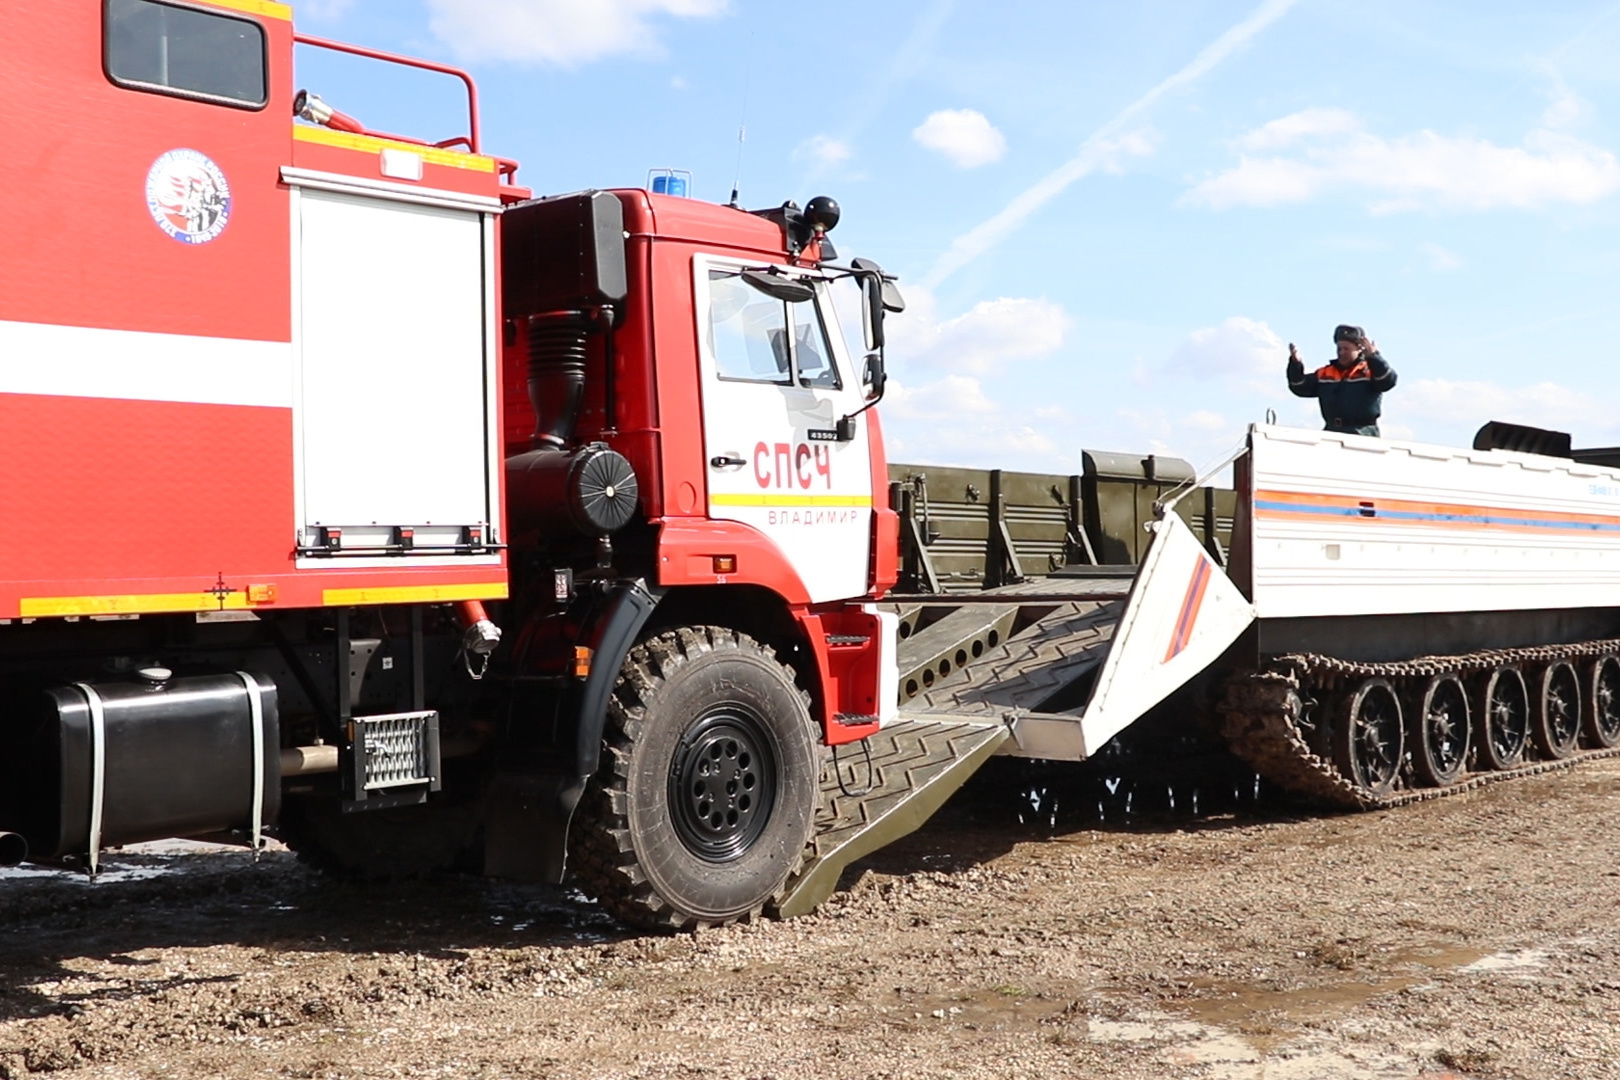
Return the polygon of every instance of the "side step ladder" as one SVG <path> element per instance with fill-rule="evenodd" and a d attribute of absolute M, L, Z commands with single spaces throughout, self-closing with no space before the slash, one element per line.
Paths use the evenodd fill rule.
<path fill-rule="evenodd" d="M 868 779 L 865 753 L 858 746 L 846 748 L 849 757 L 832 765 L 824 779 L 812 856 L 802 873 L 790 882 L 776 913 L 785 918 L 808 913 L 832 894 L 842 873 L 851 863 L 918 829 L 1011 735 L 1005 723 L 937 715 L 926 719 L 911 719 L 887 727 L 865 740 L 871 753 L 871 771 Z"/>

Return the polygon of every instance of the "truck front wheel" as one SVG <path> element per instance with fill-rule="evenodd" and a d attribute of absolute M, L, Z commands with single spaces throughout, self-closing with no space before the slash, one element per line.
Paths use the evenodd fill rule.
<path fill-rule="evenodd" d="M 646 928 L 683 929 L 722 925 L 757 915 L 801 865 L 811 832 L 819 784 L 820 754 L 806 696 L 772 651 L 747 636 L 724 628 L 703 626 L 664 632 L 631 650 L 610 702 L 602 763 L 581 807 L 574 848 L 579 875 L 607 909 L 626 922 Z"/>

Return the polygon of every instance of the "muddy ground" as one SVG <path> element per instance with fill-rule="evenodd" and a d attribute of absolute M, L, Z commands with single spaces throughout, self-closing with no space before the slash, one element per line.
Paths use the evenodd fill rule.
<path fill-rule="evenodd" d="M 1070 808 L 1055 817 L 1014 799 L 1011 767 L 981 777 L 921 832 L 847 873 L 842 890 L 815 916 L 672 938 L 632 934 L 570 891 L 449 878 L 401 886 L 343 885 L 304 869 L 291 854 L 122 854 L 97 884 L 52 872 L 12 873 L 0 882 L 0 1077 L 736 1077 L 1081 1077 L 1172 1078 L 1620 1077 L 1620 762 L 1610 761 L 1385 814 L 1322 816 L 1266 802 L 1194 817 L 1186 807 L 1116 823 Z"/>

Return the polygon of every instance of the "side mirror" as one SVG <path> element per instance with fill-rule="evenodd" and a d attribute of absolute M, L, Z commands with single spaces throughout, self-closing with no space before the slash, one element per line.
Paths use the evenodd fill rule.
<path fill-rule="evenodd" d="M 881 349 L 885 343 L 884 334 L 884 309 L 881 296 L 881 279 L 874 275 L 862 275 L 859 279 L 862 301 L 861 307 L 863 336 L 866 349 L 870 352 Z"/>
<path fill-rule="evenodd" d="M 741 272 L 742 280 L 758 291 L 775 299 L 791 303 L 807 302 L 813 299 L 814 291 L 811 286 L 787 276 L 756 270 L 745 270 Z"/>
<path fill-rule="evenodd" d="M 879 351 L 874 351 L 865 356 L 863 382 L 868 389 L 867 400 L 874 401 L 882 398 L 886 385 L 886 372 L 883 354 Z"/>
<path fill-rule="evenodd" d="M 863 328 L 867 350 L 881 349 L 884 344 L 883 317 L 885 312 L 899 313 L 905 310 L 906 304 L 892 277 L 884 272 L 881 266 L 870 260 L 856 258 L 850 263 L 860 280 L 863 299 Z"/>

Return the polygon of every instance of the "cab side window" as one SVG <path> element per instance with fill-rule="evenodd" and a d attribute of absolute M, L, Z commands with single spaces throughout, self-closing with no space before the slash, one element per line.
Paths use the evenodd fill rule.
<path fill-rule="evenodd" d="M 709 271 L 709 294 L 708 341 L 720 378 L 788 385 L 791 381 L 791 353 L 783 316 L 783 304 L 756 291 L 734 273 Z"/>
<path fill-rule="evenodd" d="M 198 99 L 237 107 L 260 108 L 268 101 L 265 32 L 252 20 L 151 0 L 105 0 L 104 67 L 113 83 L 132 89 Z"/>
<path fill-rule="evenodd" d="M 792 386 L 796 377 L 799 386 L 837 389 L 841 384 L 816 302 L 788 303 L 767 297 L 747 284 L 735 272 L 709 271 L 710 305 L 707 325 L 708 343 L 721 378 Z"/>

